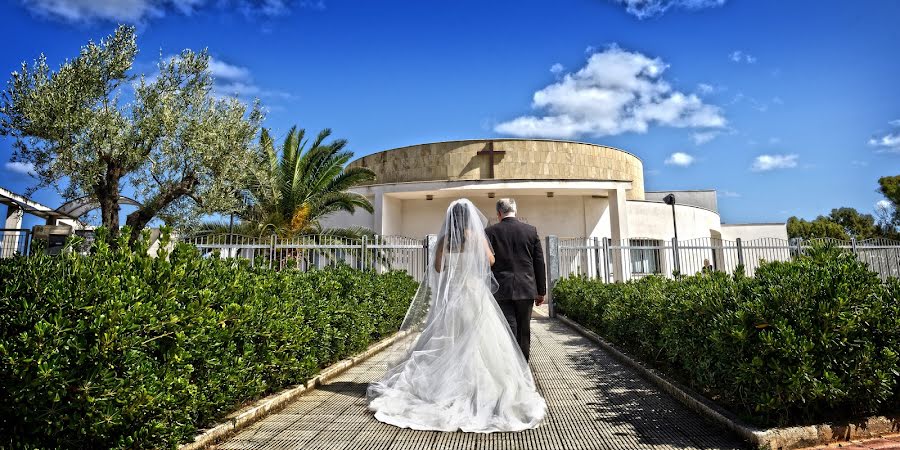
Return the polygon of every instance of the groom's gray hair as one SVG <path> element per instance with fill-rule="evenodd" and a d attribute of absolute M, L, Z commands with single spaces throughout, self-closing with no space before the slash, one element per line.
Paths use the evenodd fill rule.
<path fill-rule="evenodd" d="M 496 206 L 497 212 L 502 216 L 513 215 L 517 213 L 517 208 L 515 200 L 510 198 L 502 198 L 496 202 Z"/>

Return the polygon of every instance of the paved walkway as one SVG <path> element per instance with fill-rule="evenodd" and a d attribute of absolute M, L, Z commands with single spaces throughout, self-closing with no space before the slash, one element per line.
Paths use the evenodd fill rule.
<path fill-rule="evenodd" d="M 593 343 L 558 321 L 535 314 L 532 326 L 532 366 L 538 386 L 548 403 L 548 416 L 539 428 L 518 433 L 481 434 L 426 432 L 397 428 L 377 422 L 366 408 L 365 393 L 367 383 L 382 376 L 386 361 L 395 356 L 395 351 L 387 350 L 302 397 L 277 414 L 269 416 L 220 445 L 218 449 L 307 449 L 349 450 L 476 449 L 482 450 L 623 449 L 737 449 L 746 447 L 738 438 L 699 417 L 631 371 Z"/>

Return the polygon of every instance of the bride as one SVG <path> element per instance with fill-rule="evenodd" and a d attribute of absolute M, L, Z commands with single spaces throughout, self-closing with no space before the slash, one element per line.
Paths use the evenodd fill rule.
<path fill-rule="evenodd" d="M 388 369 L 382 380 L 370 384 L 367 392 L 370 409 L 378 420 L 395 426 L 420 430 L 457 431 L 486 433 L 523 430 L 537 427 L 545 415 L 546 405 L 536 388 L 529 368 L 492 293 L 497 286 L 490 270 L 494 257 L 484 231 L 485 218 L 468 199 L 455 201 L 449 206 L 436 246 L 432 250 L 428 275 L 407 313 L 401 329 L 420 333 L 402 359 Z"/>

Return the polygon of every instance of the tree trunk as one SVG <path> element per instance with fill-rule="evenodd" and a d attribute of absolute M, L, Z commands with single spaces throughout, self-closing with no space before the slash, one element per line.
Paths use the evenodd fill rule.
<path fill-rule="evenodd" d="M 108 165 L 104 178 L 95 188 L 96 196 L 100 206 L 103 226 L 109 230 L 110 236 L 113 240 L 118 236 L 119 228 L 119 214 L 120 180 L 122 171 L 118 167 L 114 166 Z"/>
<path fill-rule="evenodd" d="M 127 216 L 126 221 L 126 225 L 130 227 L 130 242 L 133 244 L 139 239 L 142 231 L 151 220 L 157 216 L 157 214 L 173 202 L 185 195 L 192 193 L 198 182 L 194 176 L 187 176 L 177 183 L 173 184 L 162 190 L 150 200 L 146 202 L 138 209 Z"/>

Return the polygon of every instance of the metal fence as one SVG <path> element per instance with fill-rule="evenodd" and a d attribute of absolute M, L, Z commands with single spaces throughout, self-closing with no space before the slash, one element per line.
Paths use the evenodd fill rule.
<path fill-rule="evenodd" d="M 295 269 L 304 271 L 339 264 L 345 264 L 358 269 L 372 269 L 380 273 L 389 270 L 404 270 L 418 281 L 422 280 L 425 271 L 427 240 L 396 236 L 377 236 L 354 239 L 335 236 L 321 235 L 302 236 L 284 239 L 274 236 L 258 237 L 230 234 L 193 235 L 182 240 L 196 246 L 204 257 L 241 258 L 250 260 L 252 264 L 263 264 L 275 269 Z"/>
<path fill-rule="evenodd" d="M 0 258 L 9 258 L 19 254 L 28 255 L 31 247 L 31 231 L 27 229 L 0 229 Z"/>
<path fill-rule="evenodd" d="M 559 276 L 563 278 L 574 275 L 613 281 L 616 261 L 621 261 L 623 268 L 623 278 L 627 280 L 653 274 L 673 277 L 675 273 L 690 275 L 705 271 L 720 271 L 732 274 L 742 265 L 746 274 L 752 276 L 761 263 L 767 261 L 788 261 L 805 252 L 813 245 L 824 243 L 852 252 L 883 279 L 890 277 L 900 277 L 900 242 L 884 239 L 854 240 L 848 241 L 818 239 L 812 240 L 765 238 L 746 241 L 739 239 L 732 241 L 709 238 L 678 241 L 672 240 L 632 239 L 620 242 L 614 242 L 608 238 L 558 238 Z"/>

